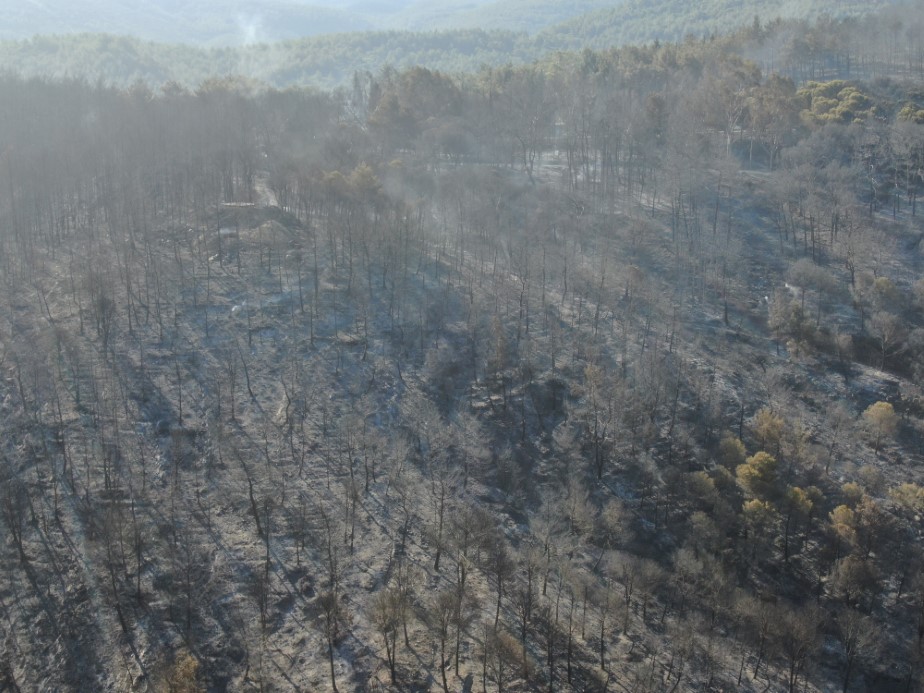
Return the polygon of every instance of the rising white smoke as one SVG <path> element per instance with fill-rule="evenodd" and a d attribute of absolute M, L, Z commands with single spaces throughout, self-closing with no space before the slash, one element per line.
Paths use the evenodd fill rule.
<path fill-rule="evenodd" d="M 248 45 L 260 42 L 264 39 L 265 34 L 263 26 L 263 21 L 261 15 L 252 15 L 238 14 L 236 20 L 241 36 L 241 40 L 244 45 Z"/>

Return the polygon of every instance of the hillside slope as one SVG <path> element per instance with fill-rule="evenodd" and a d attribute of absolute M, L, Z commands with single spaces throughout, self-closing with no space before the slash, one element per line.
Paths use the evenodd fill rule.
<path fill-rule="evenodd" d="M 888 5 L 899 4 L 898 0 L 834 0 L 769 2 L 765 0 L 710 0 L 690 4 L 679 0 L 510 0 L 442 0 L 435 2 L 375 2 L 339 3 L 334 0 L 267 0 L 256 6 L 244 0 L 219 0 L 207 3 L 181 3 L 174 0 L 82 0 L 72 3 L 60 0 L 13 4 L 4 10 L 4 20 L 0 28 L 0 40 L 20 40 L 46 34 L 108 33 L 161 42 L 206 45 L 244 45 L 343 33 L 372 31 L 495 30 L 545 34 L 536 49 L 578 49 L 657 40 L 677 40 L 685 36 L 727 32 L 751 23 L 756 15 L 765 20 L 777 18 L 812 19 L 826 14 L 834 18 L 867 14 Z M 414 42 L 413 35 L 401 39 Z"/>
<path fill-rule="evenodd" d="M 604 48 L 613 45 L 683 40 L 687 36 L 700 37 L 708 35 L 728 33 L 753 22 L 755 17 L 765 22 L 779 18 L 788 19 L 813 20 L 824 15 L 834 18 L 866 15 L 897 3 L 892 0 L 806 2 L 802 0 L 785 0 L 778 2 L 763 0 L 707 0 L 691 3 L 680 0 L 628 0 L 617 7 L 586 13 L 543 31 L 537 39 L 543 44 L 560 49 Z"/>
<path fill-rule="evenodd" d="M 631 24 L 620 25 L 615 16 L 602 14 L 534 34 L 494 30 L 468 29 L 421 32 L 394 31 L 333 34 L 267 44 L 210 47 L 156 43 L 133 38 L 91 34 L 36 37 L 28 40 L 0 42 L 0 63 L 9 71 L 27 77 L 75 77 L 123 86 L 142 81 L 156 88 L 171 81 L 192 88 L 211 78 L 242 77 L 278 87 L 297 85 L 330 88 L 350 85 L 355 72 L 379 73 L 385 66 L 400 69 L 417 65 L 442 72 L 475 73 L 483 68 L 522 64 L 545 59 L 552 66 L 562 51 L 578 52 L 588 47 L 612 49 L 633 29 Z M 813 28 L 809 23 L 794 20 L 761 22 L 759 31 L 754 31 L 753 16 L 746 27 L 719 39 L 724 49 L 753 60 L 764 70 L 779 72 L 797 81 L 822 77 L 847 79 L 887 75 L 904 76 L 918 64 L 914 56 L 896 62 L 897 50 L 914 49 L 914 36 L 924 30 L 924 9 L 896 6 L 866 17 L 826 18 L 826 26 Z M 683 32 L 666 24 L 663 32 Z"/>
<path fill-rule="evenodd" d="M 256 9 L 253 3 L 242 0 L 217 0 L 207 3 L 184 3 L 168 0 L 133 2 L 129 0 L 83 0 L 76 2 L 47 0 L 12 4 L 4 10 L 4 19 L 0 27 L 0 39 L 24 39 L 37 35 L 54 34 L 103 33 L 131 36 L 146 40 L 174 43 L 237 45 L 351 31 L 362 31 L 376 28 L 372 22 L 362 15 L 348 10 L 289 0 L 265 0 Z"/>
<path fill-rule="evenodd" d="M 398 29 L 416 30 L 486 29 L 533 33 L 582 16 L 604 10 L 618 13 L 623 0 L 495 0 L 487 2 L 476 2 L 461 0 L 455 3 L 422 3 L 414 5 L 388 19 L 389 26 Z"/>

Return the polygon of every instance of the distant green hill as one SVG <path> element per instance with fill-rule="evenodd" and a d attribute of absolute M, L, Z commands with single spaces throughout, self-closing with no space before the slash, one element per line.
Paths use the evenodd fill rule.
<path fill-rule="evenodd" d="M 481 67 L 530 62 L 556 52 L 608 47 L 730 32 L 752 25 L 756 16 L 765 22 L 777 18 L 813 18 L 823 13 L 833 16 L 861 15 L 898 3 L 893 0 L 815 0 L 784 0 L 781 4 L 759 0 L 703 0 L 694 4 L 681 0 L 626 0 L 617 8 L 586 13 L 532 34 L 523 31 L 472 29 L 418 32 L 398 31 L 336 33 L 277 42 L 240 46 L 217 45 L 210 47 L 148 42 L 140 39 L 97 34 L 43 36 L 25 40 L 0 42 L 0 67 L 29 76 L 78 76 L 123 85 L 142 80 L 156 85 L 171 81 L 193 86 L 213 76 L 242 75 L 276 86 L 307 84 L 328 88 L 346 84 L 357 70 L 377 71 L 386 65 L 400 68 L 415 65 L 451 72 L 475 71 Z M 512 0 L 486 3 L 472 16 L 460 11 L 465 3 L 479 0 L 451 0 L 431 6 L 431 11 L 458 9 L 452 21 L 465 23 L 465 16 L 495 17 L 494 25 L 503 26 L 502 15 L 538 27 L 552 16 L 596 3 L 601 5 L 614 0 L 584 0 L 557 4 L 552 0 Z M 259 28 L 241 24 L 236 31 L 252 31 L 253 38 L 259 38 Z M 261 20 L 265 29 L 274 15 L 266 10 Z M 376 8 L 368 3 L 359 6 L 367 17 Z M 910 9 L 898 15 L 909 20 L 914 13 Z M 421 10 L 417 4 L 405 8 L 410 13 Z M 299 6 L 306 12 L 314 12 L 306 5 Z M 284 22 L 286 15 L 280 14 L 277 21 Z M 120 22 L 118 15 L 106 21 Z M 219 45 L 221 34 L 213 34 Z M 163 13 L 170 9 L 161 2 Z"/>
<path fill-rule="evenodd" d="M 535 31 L 590 11 L 614 6 L 623 0 L 568 0 L 560 3 L 552 0 L 413 0 L 409 2 L 366 0 L 339 3 L 334 0 L 263 0 L 256 4 L 247 0 L 212 0 L 206 3 L 191 3 L 174 0 L 43 0 L 18 2 L 5 9 L 0 29 L 0 39 L 21 39 L 47 34 L 111 33 L 168 43 L 188 43 L 206 45 L 239 45 L 256 42 L 273 42 L 325 34 L 401 30 L 422 31 L 477 28 Z"/>
<path fill-rule="evenodd" d="M 21 39 L 47 34 L 110 33 L 169 43 L 190 43 L 206 45 L 238 45 L 255 42 L 272 42 L 331 33 L 349 33 L 361 31 L 418 31 L 476 29 L 536 32 L 567 20 L 592 12 L 617 7 L 625 0 L 415 0 L 409 2 L 366 0 L 339 3 L 335 0 L 262 0 L 257 4 L 244 0 L 212 0 L 207 3 L 189 3 L 170 0 L 42 0 L 12 3 L 5 9 L 0 27 L 0 39 Z"/>
<path fill-rule="evenodd" d="M 0 39 L 21 39 L 45 34 L 104 33 L 130 36 L 169 43 L 223 44 L 237 45 L 333 33 L 371 30 L 378 27 L 363 15 L 352 11 L 325 6 L 292 0 L 263 0 L 258 6 L 246 0 L 211 0 L 207 3 L 183 2 L 176 0 L 84 0 L 75 3 L 65 0 L 44 0 L 37 2 L 6 3 L 0 28 Z"/>
<path fill-rule="evenodd" d="M 751 24 L 756 17 L 765 22 L 774 19 L 816 19 L 823 15 L 839 18 L 847 16 L 861 16 L 898 3 L 893 0 L 698 0 L 627 0 L 617 7 L 590 12 L 563 22 L 540 33 L 536 40 L 539 45 L 556 49 L 602 48 L 607 46 L 646 43 L 656 40 L 677 41 L 689 36 L 701 37 L 706 35 L 727 33 Z"/>
<path fill-rule="evenodd" d="M 867 13 L 899 0 L 696 0 L 488 0 L 262 0 L 257 5 L 250 0 L 210 0 L 207 4 L 174 0 L 27 0 L 6 5 L 0 25 L 0 39 L 23 39 L 46 34 L 108 33 L 167 43 L 189 43 L 203 45 L 237 45 L 303 38 L 327 34 L 371 31 L 496 30 L 545 34 L 541 45 L 584 46 L 587 39 L 601 45 L 680 39 L 686 35 L 728 31 L 751 22 L 756 15 L 766 20 L 777 18 L 813 18 L 825 13 L 834 17 Z"/>
<path fill-rule="evenodd" d="M 281 87 L 298 84 L 330 88 L 347 83 L 356 70 L 377 71 L 386 64 L 397 68 L 419 65 L 446 71 L 474 71 L 484 65 L 528 62 L 535 58 L 526 36 L 521 33 L 470 31 L 411 33 L 407 32 L 370 32 L 319 36 L 293 41 L 238 47 L 197 47 L 179 44 L 163 44 L 104 34 L 88 34 L 37 37 L 30 40 L 0 43 L 0 65 L 25 76 L 80 77 L 118 85 L 128 85 L 140 80 L 155 85 L 173 81 L 191 86 L 213 77 L 240 75 Z"/>
<path fill-rule="evenodd" d="M 393 16 L 389 21 L 395 28 L 415 30 L 436 29 L 472 29 L 476 28 L 534 33 L 571 19 L 593 12 L 605 10 L 615 11 L 626 0 L 495 0 L 487 2 L 480 0 L 447 0 L 441 3 L 416 4 Z"/>

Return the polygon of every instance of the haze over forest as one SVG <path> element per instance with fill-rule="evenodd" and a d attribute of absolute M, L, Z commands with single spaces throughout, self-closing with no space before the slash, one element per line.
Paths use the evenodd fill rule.
<path fill-rule="evenodd" d="M 215 0 L 193 4 L 169 0 L 134 2 L 127 0 L 34 0 L 6 8 L 0 39 L 22 39 L 44 34 L 104 33 L 133 36 L 161 42 L 224 45 L 253 44 L 327 34 L 372 31 L 435 31 L 477 29 L 538 33 L 577 18 L 611 15 L 613 24 L 633 24 L 641 41 L 668 38 L 684 38 L 676 32 L 701 33 L 731 28 L 750 21 L 756 15 L 765 18 L 814 18 L 825 13 L 835 17 L 864 15 L 891 3 L 887 0 L 860 2 L 849 0 L 827 3 L 787 0 L 782 2 L 713 0 L 692 4 L 666 0 L 573 0 L 564 3 L 547 0 L 335 0 L 259 0 Z"/>
<path fill-rule="evenodd" d="M 47 0 L 21 3 L 7 10 L 0 31 L 0 62 L 23 75 L 79 77 L 127 86 L 138 80 L 154 85 L 176 82 L 192 88 L 211 77 L 233 75 L 248 77 L 278 87 L 311 85 L 326 88 L 347 85 L 355 72 L 418 66 L 447 71 L 475 71 L 486 65 L 525 64 L 561 51 L 600 50 L 622 45 L 704 38 L 732 32 L 755 21 L 852 19 L 883 8 L 899 20 L 912 6 L 893 0 L 839 0 L 835 2 L 725 0 L 691 3 L 674 0 L 538 0 L 334 3 L 321 6 L 286 0 L 268 0 L 257 5 L 240 2 L 189 3 Z M 772 42 L 763 47 L 769 56 L 774 47 Z"/>
<path fill-rule="evenodd" d="M 550 0 L 253 4 L 36 0 L 5 9 L 0 48 L 0 691 L 575 691 L 922 692 L 924 688 L 924 226 L 918 198 L 924 187 L 924 6 L 919 2 Z"/>

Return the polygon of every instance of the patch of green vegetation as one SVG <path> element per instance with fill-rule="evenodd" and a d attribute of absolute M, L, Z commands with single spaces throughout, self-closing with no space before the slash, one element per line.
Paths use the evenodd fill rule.
<path fill-rule="evenodd" d="M 856 86 L 841 80 L 834 80 L 827 82 L 808 82 L 797 94 L 806 100 L 808 106 L 802 113 L 804 118 L 814 122 L 839 122 L 844 123 L 863 122 L 881 113 L 882 108 Z"/>

